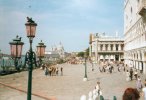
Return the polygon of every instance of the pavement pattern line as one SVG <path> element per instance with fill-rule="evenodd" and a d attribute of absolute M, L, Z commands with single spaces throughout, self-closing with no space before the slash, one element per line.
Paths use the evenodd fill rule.
<path fill-rule="evenodd" d="M 6 87 L 17 90 L 18 91 L 25 93 L 26 93 L 28 92 L 22 89 L 17 88 L 13 86 L 0 82 L 0 84 Z M 56 100 L 56 98 L 50 98 L 40 95 L 36 93 L 32 93 L 32 95 L 39 97 L 46 100 Z"/>

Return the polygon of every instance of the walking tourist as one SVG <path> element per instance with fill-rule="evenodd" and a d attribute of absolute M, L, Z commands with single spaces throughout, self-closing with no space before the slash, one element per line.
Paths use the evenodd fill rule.
<path fill-rule="evenodd" d="M 98 96 L 98 92 L 96 88 L 96 86 L 93 90 L 93 100 L 97 100 L 96 99 Z"/>
<path fill-rule="evenodd" d="M 98 93 L 98 95 L 100 95 L 101 87 L 100 86 L 100 82 L 98 80 L 96 87 L 96 89 Z"/>
<path fill-rule="evenodd" d="M 56 70 L 56 74 L 58 77 L 58 75 L 59 70 L 57 66 Z"/>
<path fill-rule="evenodd" d="M 49 74 L 51 77 L 52 71 L 52 67 L 49 67 Z"/>
<path fill-rule="evenodd" d="M 144 84 L 145 86 L 146 84 L 146 78 Z"/>
<path fill-rule="evenodd" d="M 138 73 L 137 68 L 134 73 L 135 79 L 137 80 Z"/>
<path fill-rule="evenodd" d="M 138 76 L 137 80 L 141 80 L 140 76 Z"/>
<path fill-rule="evenodd" d="M 63 67 L 60 68 L 61 72 L 61 76 L 63 76 Z"/>
<path fill-rule="evenodd" d="M 130 78 L 132 82 L 133 76 L 133 71 L 131 67 L 130 72 Z"/>
<path fill-rule="evenodd" d="M 88 100 L 93 100 L 93 95 L 91 91 L 90 91 L 88 95 Z"/>
<path fill-rule="evenodd" d="M 140 93 L 143 87 L 141 80 L 137 80 L 136 85 L 137 90 L 138 90 Z"/>
<path fill-rule="evenodd" d="M 145 85 L 142 89 L 144 97 L 144 100 L 146 100 L 146 83 Z"/>
<path fill-rule="evenodd" d="M 123 96 L 123 100 L 139 100 L 140 96 L 139 91 L 138 93 L 137 89 L 133 88 L 127 88 L 124 92 Z M 145 98 L 145 100 L 146 100 L 146 99 Z"/>
<path fill-rule="evenodd" d="M 130 81 L 130 74 L 128 70 L 127 69 L 126 76 L 126 81 Z"/>
<path fill-rule="evenodd" d="M 118 72 L 120 72 L 120 68 L 121 69 L 119 65 L 120 64 L 117 64 L 118 70 Z"/>
<path fill-rule="evenodd" d="M 45 74 L 47 77 L 48 73 L 48 69 L 49 68 L 45 67 Z"/>

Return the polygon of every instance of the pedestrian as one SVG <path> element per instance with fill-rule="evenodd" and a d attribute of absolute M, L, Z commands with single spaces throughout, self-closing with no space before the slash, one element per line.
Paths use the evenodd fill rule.
<path fill-rule="evenodd" d="M 146 83 L 145 85 L 142 89 L 144 98 L 144 100 L 146 100 Z"/>
<path fill-rule="evenodd" d="M 125 72 L 126 68 L 125 70 L 125 66 L 124 65 L 123 71 Z"/>
<path fill-rule="evenodd" d="M 112 70 L 110 66 L 109 69 L 110 75 L 112 72 Z"/>
<path fill-rule="evenodd" d="M 91 90 L 88 94 L 88 98 L 89 96 L 88 100 L 93 100 L 93 94 Z"/>
<path fill-rule="evenodd" d="M 146 84 L 146 78 L 144 84 L 145 86 Z"/>
<path fill-rule="evenodd" d="M 52 67 L 50 65 L 49 70 L 49 74 L 51 77 L 52 73 Z"/>
<path fill-rule="evenodd" d="M 56 70 L 56 74 L 58 77 L 58 72 L 59 70 L 57 66 Z"/>
<path fill-rule="evenodd" d="M 63 76 L 63 67 L 60 68 L 61 72 L 61 76 Z"/>
<path fill-rule="evenodd" d="M 45 67 L 45 74 L 47 77 L 48 73 L 48 69 L 49 68 Z"/>
<path fill-rule="evenodd" d="M 137 68 L 134 73 L 135 79 L 137 80 L 138 73 Z"/>
<path fill-rule="evenodd" d="M 102 72 L 101 67 L 99 67 L 99 71 Z"/>
<path fill-rule="evenodd" d="M 106 72 L 105 66 L 102 67 L 102 72 Z"/>
<path fill-rule="evenodd" d="M 111 67 L 111 72 L 114 71 L 114 68 L 112 64 Z"/>
<path fill-rule="evenodd" d="M 130 78 L 132 82 L 133 76 L 133 71 L 131 67 L 130 72 Z"/>
<path fill-rule="evenodd" d="M 137 90 L 138 90 L 140 93 L 143 87 L 141 80 L 137 80 L 136 85 Z"/>
<path fill-rule="evenodd" d="M 98 96 L 98 92 L 96 88 L 96 85 L 92 92 L 93 94 L 93 100 L 97 100 L 96 99 Z"/>
<path fill-rule="evenodd" d="M 123 98 L 122 100 L 139 100 L 140 96 L 139 91 L 138 93 L 137 89 L 133 88 L 128 88 L 124 91 Z M 146 99 L 145 98 L 145 100 L 146 100 Z"/>
<path fill-rule="evenodd" d="M 129 81 L 130 79 L 130 74 L 128 70 L 127 69 L 126 76 L 126 81 Z"/>
<path fill-rule="evenodd" d="M 96 87 L 96 89 L 99 97 L 100 94 L 101 88 L 100 86 L 100 82 L 98 80 Z"/>
<path fill-rule="evenodd" d="M 141 80 L 140 76 L 138 76 L 137 80 Z"/>
<path fill-rule="evenodd" d="M 120 73 L 120 69 L 121 69 L 119 65 L 120 64 L 117 64 L 118 70 Z"/>
<path fill-rule="evenodd" d="M 92 70 L 93 72 L 94 70 L 94 66 L 92 61 L 91 60 Z"/>

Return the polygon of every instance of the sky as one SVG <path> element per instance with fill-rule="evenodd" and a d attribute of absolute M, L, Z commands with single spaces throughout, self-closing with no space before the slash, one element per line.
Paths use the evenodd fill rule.
<path fill-rule="evenodd" d="M 26 17 L 32 17 L 32 18 L 37 24 L 36 36 L 33 40 L 33 48 L 34 52 L 36 50 L 36 46 L 40 41 L 41 40 L 45 43 L 46 47 L 46 51 L 50 50 L 52 46 L 56 46 L 61 42 L 63 45 L 66 52 L 77 52 L 82 51 L 89 47 L 89 37 L 90 33 L 101 33 L 105 32 L 106 34 L 107 35 L 114 36 L 118 30 L 119 36 L 123 36 L 123 4 L 124 0 L 0 0 L 0 48 L 4 54 L 5 53 L 10 54 L 10 47 L 9 42 L 11 42 L 18 34 L 21 38 L 22 36 L 22 40 L 24 43 L 23 50 L 23 54 L 29 50 L 29 41 L 26 35 L 25 24 L 27 21 Z"/>

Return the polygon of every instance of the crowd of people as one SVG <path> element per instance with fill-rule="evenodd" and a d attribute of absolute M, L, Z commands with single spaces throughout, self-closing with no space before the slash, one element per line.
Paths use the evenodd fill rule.
<path fill-rule="evenodd" d="M 144 96 L 144 100 L 146 100 L 146 78 L 144 84 L 141 79 L 140 74 L 137 69 L 132 68 L 132 67 L 130 68 L 122 62 L 105 62 L 107 61 L 103 62 L 103 61 L 99 63 L 100 65 L 98 67 L 100 72 L 103 73 L 108 73 L 112 74 L 114 72 L 121 72 L 125 73 L 126 78 L 125 78 L 126 80 L 125 81 L 129 82 L 135 80 L 136 80 L 136 83 L 135 88 L 132 88 L 130 87 L 125 90 L 123 94 L 122 100 L 140 100 L 138 99 L 142 96 Z M 88 95 L 88 99 L 86 95 L 82 95 L 80 99 L 80 100 L 97 100 L 97 98 L 101 98 L 99 99 L 104 100 L 102 94 L 99 80 L 96 85 L 92 91 L 90 91 Z M 48 75 L 51 76 L 58 76 L 60 72 L 61 77 L 63 74 L 63 67 L 59 67 L 56 63 L 56 65 L 49 66 L 46 64 L 45 64 L 40 68 L 44 70 L 44 73 L 47 77 Z M 94 65 L 90 65 L 92 66 L 92 71 L 94 71 Z M 115 95 L 114 97 L 113 95 L 113 100 L 117 100 Z M 91 64 L 93 64 L 92 62 Z"/>
<path fill-rule="evenodd" d="M 96 99 L 100 98 L 100 96 L 102 96 L 101 88 L 100 83 L 98 80 L 97 83 L 93 90 L 89 92 L 88 97 L 88 99 L 87 100 L 98 100 Z M 87 95 L 82 95 L 80 99 L 81 100 L 86 100 L 87 97 L 85 96 Z"/>
<path fill-rule="evenodd" d="M 123 100 L 139 100 L 140 96 L 144 96 L 144 100 L 146 100 L 146 80 L 145 78 L 145 82 L 143 82 L 140 76 L 141 74 L 141 70 L 140 73 L 137 69 L 130 67 L 130 68 L 122 62 L 110 62 L 104 61 L 106 62 L 101 61 L 100 64 L 99 68 L 98 66 L 100 72 L 103 73 L 103 72 L 110 73 L 110 74 L 114 72 L 122 72 L 124 73 L 126 77 L 126 81 L 129 82 L 135 80 L 136 83 L 135 88 L 127 88 L 124 93 L 123 96 Z M 132 92 L 134 93 L 129 96 L 129 93 Z M 132 95 L 136 95 L 134 97 L 130 96 Z M 133 98 L 135 99 L 132 99 Z"/>
<path fill-rule="evenodd" d="M 52 65 L 50 66 L 46 64 L 43 64 L 41 68 L 40 69 L 44 70 L 44 74 L 47 76 L 58 76 L 59 75 L 59 71 L 61 76 L 63 75 L 63 67 L 60 67 L 60 70 L 57 64 L 56 65 Z"/>

